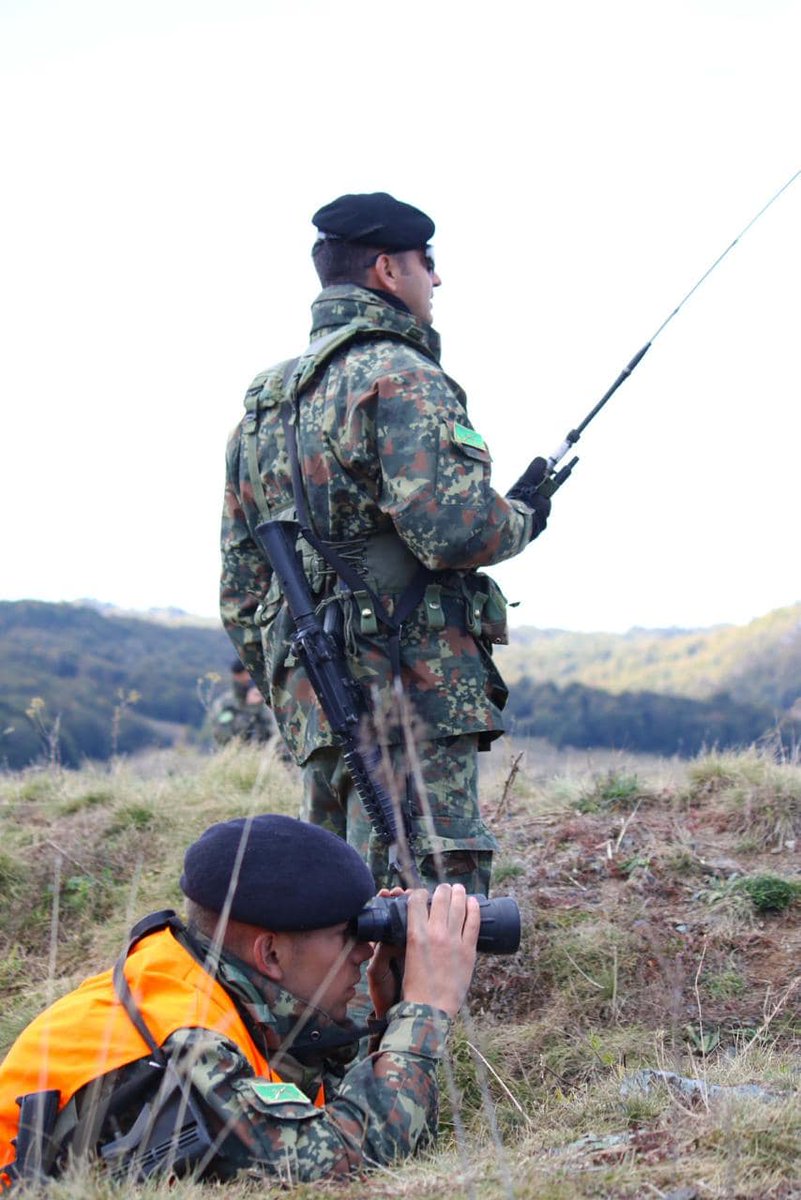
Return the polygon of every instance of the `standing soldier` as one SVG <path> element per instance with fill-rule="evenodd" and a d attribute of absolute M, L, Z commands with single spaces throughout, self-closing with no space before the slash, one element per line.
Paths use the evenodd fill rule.
<path fill-rule="evenodd" d="M 423 881 L 462 882 L 470 892 L 488 892 L 494 839 L 482 820 L 478 799 L 477 753 L 500 735 L 507 690 L 491 658 L 491 644 L 506 641 L 505 602 L 496 584 L 477 569 L 514 556 L 545 528 L 551 502 L 535 490 L 545 475 L 545 461 L 536 458 L 505 498 L 491 488 L 489 447 L 468 420 L 465 393 L 439 366 L 439 337 L 431 326 L 433 289 L 441 284 L 430 244 L 435 225 L 423 212 L 384 193 L 341 196 L 312 217 L 319 233 L 311 254 L 324 291 L 312 305 L 311 345 L 296 368 L 303 373 L 296 408 L 287 395 L 296 361 L 284 362 L 256 377 L 245 397 L 246 416 L 229 440 L 222 540 L 221 610 L 224 626 L 275 715 L 283 736 L 304 773 L 303 817 L 346 837 L 367 858 L 378 886 L 391 884 L 382 847 L 371 835 L 367 818 L 303 669 L 290 646 L 293 622 L 255 536 L 256 525 L 269 518 L 300 516 L 311 530 L 315 547 L 300 539 L 306 574 L 327 622 L 344 641 L 352 673 L 369 695 L 401 790 L 412 847 Z M 408 721 L 398 720 L 393 678 L 399 675 L 414 718 L 414 765 L 408 759 Z M 350 581 L 330 565 L 333 555 L 348 562 Z"/>

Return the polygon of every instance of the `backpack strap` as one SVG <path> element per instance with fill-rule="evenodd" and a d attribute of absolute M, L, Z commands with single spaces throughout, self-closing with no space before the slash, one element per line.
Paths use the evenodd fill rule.
<path fill-rule="evenodd" d="M 150 914 L 141 920 L 132 928 L 127 945 L 115 963 L 113 970 L 113 982 L 115 991 L 129 1018 L 151 1051 L 153 1064 L 163 1069 L 167 1066 L 167 1057 L 144 1020 L 143 1015 L 136 1002 L 124 972 L 125 962 L 136 944 L 145 937 L 152 933 L 168 927 L 175 930 L 183 930 L 184 926 L 173 910 L 166 909 Z"/>
<path fill-rule="evenodd" d="M 349 587 L 354 595 L 362 594 L 370 601 L 364 605 L 390 632 L 389 649 L 394 679 L 400 676 L 399 636 L 402 625 L 419 604 L 434 573 L 422 565 L 400 597 L 391 616 L 380 598 L 355 569 L 313 530 L 297 448 L 298 399 L 319 377 L 335 356 L 353 341 L 367 339 L 393 339 L 405 342 L 434 361 L 435 357 L 426 344 L 423 332 L 410 323 L 408 330 L 388 330 L 363 319 L 355 319 L 347 324 L 314 340 L 301 356 L 282 364 L 282 386 L 284 397 L 282 419 L 286 448 L 290 463 L 295 507 L 302 535 Z M 254 501 L 264 522 L 271 517 L 259 470 L 257 439 L 260 402 L 275 386 L 277 368 L 264 376 L 257 377 L 245 397 L 246 414 L 242 426 L 245 442 L 248 470 Z"/>
<path fill-rule="evenodd" d="M 422 599 L 427 584 L 433 573 L 421 564 L 411 581 L 401 595 L 393 614 L 389 613 L 380 597 L 348 561 L 318 536 L 313 529 L 305 495 L 297 448 L 296 423 L 291 420 L 291 415 L 285 411 L 283 418 L 286 443 L 291 469 L 296 511 L 302 536 L 329 564 L 340 578 L 348 585 L 355 598 L 365 597 L 368 603 L 362 605 L 362 611 L 367 613 L 368 620 L 378 619 L 389 631 L 388 645 L 393 677 L 396 682 L 400 679 L 400 633 L 403 624 Z"/>
<path fill-rule="evenodd" d="M 242 430 L 248 475 L 251 484 L 253 499 L 259 513 L 261 522 L 271 519 L 271 513 L 262 482 L 258 458 L 258 431 L 260 412 L 268 396 L 273 394 L 276 387 L 276 375 L 280 369 L 281 375 L 280 393 L 284 393 L 300 360 L 295 357 L 276 368 L 256 377 L 245 395 L 245 415 L 242 421 Z"/>

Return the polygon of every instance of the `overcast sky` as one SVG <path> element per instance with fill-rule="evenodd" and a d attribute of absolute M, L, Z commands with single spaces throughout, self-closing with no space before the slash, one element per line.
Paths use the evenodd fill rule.
<path fill-rule="evenodd" d="M 2 398 L 0 599 L 90 597 L 137 609 L 172 605 L 203 616 L 215 614 L 224 444 L 252 375 L 304 347 L 317 282 L 309 261 L 312 211 L 344 191 L 386 190 L 427 210 L 437 222 L 435 324 L 443 337 L 443 365 L 469 392 L 471 419 L 493 451 L 495 485 L 505 491 L 534 454 L 552 452 L 748 220 L 801 166 L 801 6 L 797 0 L 567 0 L 528 3 L 407 0 L 403 5 L 307 0 L 0 0 L 2 223 L 0 394 Z M 639 367 L 581 439 L 581 464 L 555 501 L 548 532 L 522 556 L 496 571 L 521 624 L 588 630 L 740 623 L 801 598 L 797 540 L 800 413 L 801 185 L 791 186 L 660 335 Z"/>

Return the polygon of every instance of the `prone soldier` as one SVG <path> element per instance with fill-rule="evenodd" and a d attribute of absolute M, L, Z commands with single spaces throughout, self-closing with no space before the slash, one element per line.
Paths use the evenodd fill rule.
<path fill-rule="evenodd" d="M 355 850 L 326 830 L 283 816 L 269 814 L 211 825 L 187 851 L 180 883 L 187 900 L 188 925 L 168 910 L 140 921 L 116 967 L 90 979 L 46 1010 L 17 1039 L 0 1068 L 0 1189 L 14 1181 L 59 1175 L 72 1159 L 99 1158 L 117 1178 L 142 1179 L 157 1173 L 191 1173 L 199 1178 L 229 1179 L 244 1167 L 287 1182 L 336 1179 L 416 1153 L 436 1136 L 437 1068 L 451 1020 L 464 1000 L 472 974 L 481 921 L 478 901 L 460 887 L 440 886 L 431 898 L 421 889 L 408 893 L 405 947 L 361 940 L 357 920 L 374 891 L 372 875 Z M 371 1055 L 354 1063 L 358 1042 L 368 1031 L 349 1021 L 347 1011 L 366 963 L 373 1006 Z"/>

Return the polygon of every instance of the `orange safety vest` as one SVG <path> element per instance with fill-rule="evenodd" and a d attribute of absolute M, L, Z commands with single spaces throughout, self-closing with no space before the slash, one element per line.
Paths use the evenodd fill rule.
<path fill-rule="evenodd" d="M 135 1062 L 151 1052 L 115 992 L 112 968 L 87 980 L 47 1009 L 20 1034 L 0 1068 L 0 1168 L 13 1162 L 16 1154 L 10 1140 L 17 1135 L 19 1114 L 17 1098 L 51 1088 L 60 1092 L 59 1111 L 86 1084 L 116 1069 Z M 146 936 L 136 943 L 125 962 L 124 972 L 136 1004 L 159 1047 L 173 1033 L 182 1028 L 202 1028 L 217 1032 L 234 1042 L 251 1065 L 255 1075 L 276 1083 L 282 1080 L 259 1051 L 228 993 L 165 928 Z M 314 1103 L 324 1105 L 322 1086 Z"/>

